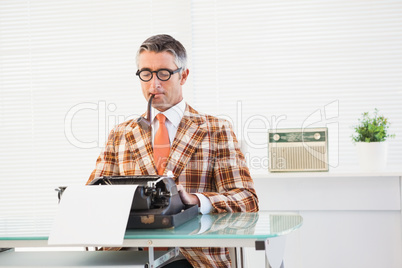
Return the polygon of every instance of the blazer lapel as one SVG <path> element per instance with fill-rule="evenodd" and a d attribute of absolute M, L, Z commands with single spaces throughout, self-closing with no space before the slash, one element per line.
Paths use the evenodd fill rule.
<path fill-rule="evenodd" d="M 131 130 L 126 133 L 125 137 L 128 144 L 128 148 L 131 152 L 132 157 L 134 163 L 138 163 L 141 174 L 146 175 L 156 175 L 156 169 L 153 157 L 153 152 L 151 140 L 151 130 L 145 131 L 135 123 L 135 126 Z"/>
<path fill-rule="evenodd" d="M 169 170 L 173 172 L 175 179 L 179 177 L 181 173 L 191 158 L 198 145 L 203 139 L 207 133 L 206 129 L 201 126 L 205 123 L 205 119 L 189 106 L 187 105 L 185 113 L 182 119 L 178 128 L 177 133 L 172 145 L 171 152 L 170 152 L 165 173 Z"/>

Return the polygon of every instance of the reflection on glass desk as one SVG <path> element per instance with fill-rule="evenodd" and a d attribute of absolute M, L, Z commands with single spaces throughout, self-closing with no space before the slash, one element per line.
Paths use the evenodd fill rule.
<path fill-rule="evenodd" d="M 248 244 L 239 240 L 248 240 L 253 241 L 260 240 L 264 240 L 275 237 L 285 235 L 300 227 L 303 221 L 301 216 L 292 214 L 275 214 L 267 212 L 259 212 L 257 213 L 228 213 L 201 215 L 178 227 L 167 229 L 149 229 L 127 230 L 125 235 L 124 246 L 194 246 L 211 246 L 211 240 L 223 240 L 227 242 L 218 244 L 227 244 L 228 240 L 235 242 L 235 245 L 231 243 L 230 246 L 254 246 L 253 242 Z M 0 248 L 8 247 L 27 246 L 46 246 L 52 223 L 52 219 L 25 219 L 21 218 L 15 219 L 5 219 L 0 217 Z"/>
<path fill-rule="evenodd" d="M 260 250 L 265 250 L 267 267 L 283 267 L 282 259 L 285 245 L 284 240 L 286 235 L 299 228 L 303 222 L 302 217 L 296 214 L 280 214 L 261 211 L 257 213 L 228 213 L 201 215 L 175 228 L 165 229 L 145 229 L 127 230 L 122 247 L 149 247 L 149 264 L 155 261 L 153 247 L 234 247 L 240 250 L 244 247 L 254 247 Z M 33 247 L 48 247 L 47 242 L 53 220 L 49 218 L 24 219 L 24 218 L 7 219 L 0 216 L 0 248 Z M 99 259 L 99 255 L 88 252 L 88 264 L 90 258 Z M 236 263 L 240 263 L 241 257 L 236 253 Z M 83 258 L 82 253 L 76 253 L 77 259 Z M 59 256 L 66 256 L 67 252 L 63 254 L 59 253 Z M 72 257 L 68 255 L 67 259 L 71 261 Z M 0 253 L 0 260 L 5 253 Z M 111 245 L 97 245 L 106 247 Z M 79 246 L 77 245 L 65 245 L 69 246 Z"/>

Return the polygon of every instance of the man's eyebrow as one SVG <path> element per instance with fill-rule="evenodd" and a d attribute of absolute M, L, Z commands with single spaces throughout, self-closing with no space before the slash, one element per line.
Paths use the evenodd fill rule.
<path fill-rule="evenodd" d="M 156 72 L 162 70 L 167 70 L 171 72 L 174 71 L 172 69 L 168 68 L 161 68 L 154 71 Z M 141 68 L 143 69 L 139 69 L 139 71 L 146 71 L 144 70 L 148 71 L 155 72 L 150 68 Z"/>

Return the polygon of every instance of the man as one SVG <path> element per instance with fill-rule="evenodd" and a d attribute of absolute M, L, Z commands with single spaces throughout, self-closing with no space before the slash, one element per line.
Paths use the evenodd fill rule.
<path fill-rule="evenodd" d="M 231 126 L 227 121 L 198 112 L 183 101 L 182 87 L 185 83 L 189 74 L 186 51 L 182 44 L 168 35 L 155 35 L 144 41 L 137 53 L 137 73 L 139 77 L 144 97 L 148 101 L 153 94 L 152 106 L 160 113 L 151 121 L 156 133 L 153 148 L 151 133 L 148 129 L 144 129 L 134 120 L 130 120 L 118 125 L 111 131 L 105 148 L 98 158 L 96 167 L 87 183 L 96 177 L 122 175 L 166 175 L 168 171 L 172 172 L 182 200 L 186 204 L 198 204 L 201 213 L 246 212 L 258 212 L 258 201 L 253 183 Z M 225 248 L 181 248 L 181 252 L 187 260 L 187 266 L 181 267 L 230 267 L 229 251 Z M 166 154 L 160 152 L 159 136 L 168 137 Z M 158 135 L 165 130 L 165 135 Z M 180 267 L 178 262 L 173 267 Z"/>

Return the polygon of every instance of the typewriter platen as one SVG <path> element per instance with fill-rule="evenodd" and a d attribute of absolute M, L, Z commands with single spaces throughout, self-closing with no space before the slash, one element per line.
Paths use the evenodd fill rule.
<path fill-rule="evenodd" d="M 182 202 L 175 183 L 172 178 L 155 175 L 140 175 L 138 176 L 107 176 L 96 178 L 88 185 L 136 185 L 138 186 L 135 192 L 127 225 L 127 229 L 145 229 L 168 228 L 176 227 L 193 218 L 198 215 L 198 206 L 186 206 Z M 59 187 L 59 200 L 65 188 Z"/>

